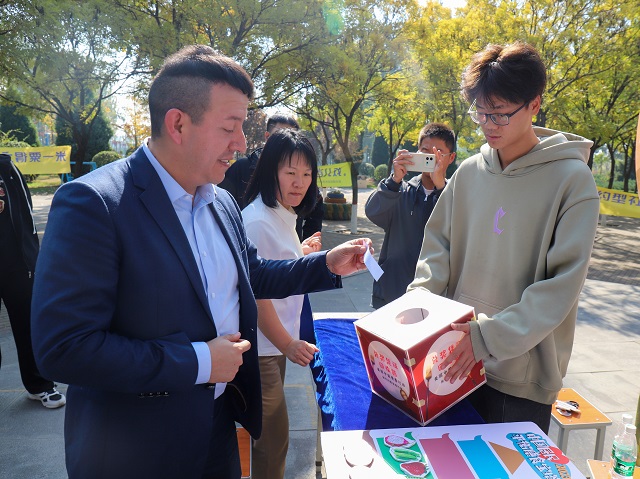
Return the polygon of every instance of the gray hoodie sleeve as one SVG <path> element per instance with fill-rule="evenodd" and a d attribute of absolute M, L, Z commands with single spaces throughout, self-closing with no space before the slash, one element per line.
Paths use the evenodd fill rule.
<path fill-rule="evenodd" d="M 382 228 L 386 231 L 390 226 L 394 211 L 398 201 L 399 201 L 402 193 L 406 188 L 405 182 L 397 183 L 393 180 L 391 174 L 388 178 L 381 180 L 376 190 L 368 197 L 365 207 L 365 213 L 368 219 L 378 226 Z"/>

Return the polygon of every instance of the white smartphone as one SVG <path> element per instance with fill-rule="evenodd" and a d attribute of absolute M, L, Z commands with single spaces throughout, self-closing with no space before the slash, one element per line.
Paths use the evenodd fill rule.
<path fill-rule="evenodd" d="M 436 162 L 434 154 L 417 152 L 411 152 L 411 160 L 415 165 L 407 165 L 407 171 L 424 172 L 434 172 Z"/>

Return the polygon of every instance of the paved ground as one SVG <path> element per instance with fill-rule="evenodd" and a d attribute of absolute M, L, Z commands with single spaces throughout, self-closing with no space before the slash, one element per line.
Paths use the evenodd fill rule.
<path fill-rule="evenodd" d="M 614 420 L 619 420 L 623 412 L 635 413 L 640 391 L 640 220 L 608 217 L 607 226 L 599 226 L 587 281 L 583 289 L 574 349 L 565 386 L 574 388 Z M 21 479 L 42 478 L 65 479 L 63 437 L 64 409 L 50 411 L 29 400 L 20 381 L 14 344 L 4 307 L 0 314 L 0 347 L 4 356 L 0 376 L 0 478 Z M 290 414 L 291 443 L 286 473 L 286 479 L 314 479 L 321 476 L 315 470 L 316 423 L 315 397 L 309 370 L 290 364 L 287 371 L 286 391 Z M 315 312 L 371 312 L 369 304 L 372 280 L 368 273 L 363 272 L 344 279 L 344 289 L 310 295 Z M 359 199 L 357 236 L 349 234 L 350 222 L 325 222 L 323 229 L 323 246 L 329 248 L 353 237 L 368 236 L 373 240 L 375 249 L 379 252 L 383 237 L 382 231 L 364 217 L 364 203 L 369 192 L 362 192 Z M 595 431 L 572 431 L 569 438 L 568 455 L 586 475 L 586 459 L 592 457 Z M 46 225 L 50 196 L 35 196 L 35 211 L 42 234 Z M 605 450 L 611 445 L 614 429 L 608 428 Z M 557 429 L 552 425 L 550 438 L 557 439 Z"/>

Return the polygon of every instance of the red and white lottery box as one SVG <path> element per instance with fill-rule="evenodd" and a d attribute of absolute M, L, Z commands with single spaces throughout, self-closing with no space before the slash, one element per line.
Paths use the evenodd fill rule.
<path fill-rule="evenodd" d="M 453 383 L 443 380 L 448 369 L 441 366 L 464 334 L 451 328 L 451 323 L 463 323 L 476 319 L 473 307 L 433 294 L 423 289 L 414 289 L 401 297 L 355 322 L 355 326 L 372 390 L 376 394 L 420 423 L 425 425 L 486 382 L 485 372 L 482 362 L 477 363 L 466 378 L 457 380 Z"/>

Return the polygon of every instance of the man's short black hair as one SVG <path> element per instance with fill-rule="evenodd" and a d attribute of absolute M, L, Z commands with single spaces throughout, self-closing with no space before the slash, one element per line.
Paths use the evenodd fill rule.
<path fill-rule="evenodd" d="M 242 66 L 232 59 L 221 54 L 209 46 L 203 45 L 193 45 L 185 47 L 168 57 L 152 82 L 149 93 L 149 106 L 152 138 L 161 136 L 165 115 L 170 109 L 177 108 L 190 116 L 192 121 L 197 124 L 201 119 L 204 113 L 209 107 L 209 98 L 211 87 L 215 84 L 225 84 L 237 89 L 243 93 L 251 100 L 254 95 L 254 88 L 252 80 Z"/>
<path fill-rule="evenodd" d="M 493 102 L 498 99 L 515 104 L 527 104 L 543 93 L 545 89 L 547 79 L 545 66 L 537 50 L 532 46 L 523 42 L 517 42 L 507 45 L 500 45 L 490 44 L 483 50 L 475 54 L 463 73 L 461 85 L 462 95 L 470 104 L 474 101 L 480 99 L 489 107 L 493 107 Z"/>
<path fill-rule="evenodd" d="M 419 148 L 424 138 L 437 138 L 442 140 L 448 148 L 450 153 L 456 152 L 456 146 L 455 135 L 452 129 L 446 125 L 441 123 L 429 123 L 422 128 L 419 134 L 418 147 Z"/>
<path fill-rule="evenodd" d="M 272 116 L 268 119 L 266 128 L 268 133 L 273 133 L 276 124 L 285 124 L 295 130 L 299 130 L 300 127 L 297 121 L 292 117 L 280 114 L 277 114 Z"/>
<path fill-rule="evenodd" d="M 261 153 L 254 172 L 250 180 L 245 193 L 246 203 L 250 204 L 260 193 L 263 203 L 267 206 L 273 208 L 277 206 L 277 195 L 280 190 L 278 175 L 279 167 L 283 164 L 290 164 L 294 154 L 299 153 L 305 158 L 312 171 L 312 181 L 300 205 L 293 208 L 299 216 L 306 216 L 314 209 L 318 196 L 317 177 L 318 173 L 317 158 L 315 151 L 311 143 L 303 133 L 292 129 L 279 129 L 269 136 Z"/>

